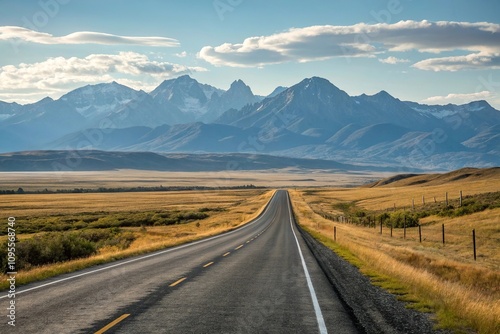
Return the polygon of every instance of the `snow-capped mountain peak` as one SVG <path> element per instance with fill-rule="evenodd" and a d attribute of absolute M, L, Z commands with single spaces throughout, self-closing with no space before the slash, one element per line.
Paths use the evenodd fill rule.
<path fill-rule="evenodd" d="M 137 91 L 114 81 L 110 83 L 104 83 L 93 85 L 88 85 L 74 90 L 62 96 L 59 100 L 64 102 L 73 107 L 83 116 L 87 118 L 93 118 L 114 112 L 133 100 L 138 99 L 143 92 Z"/>
<path fill-rule="evenodd" d="M 150 93 L 154 100 L 160 104 L 171 103 L 184 113 L 186 114 L 187 119 L 194 120 L 207 112 L 207 103 L 212 95 L 220 90 L 208 85 L 203 85 L 194 79 L 187 75 L 185 75 L 177 78 L 163 81 L 157 88 Z"/>

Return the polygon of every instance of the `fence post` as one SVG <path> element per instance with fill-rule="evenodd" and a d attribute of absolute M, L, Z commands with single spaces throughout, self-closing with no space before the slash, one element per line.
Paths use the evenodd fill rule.
<path fill-rule="evenodd" d="M 442 224 L 442 242 L 444 246 L 445 244 L 445 226 L 446 225 Z"/>
<path fill-rule="evenodd" d="M 446 192 L 445 195 L 446 206 L 449 206 L 448 196 L 448 192 Z"/>
<path fill-rule="evenodd" d="M 334 226 L 334 241 L 336 241 L 336 234 L 337 236 L 336 226 Z"/>
<path fill-rule="evenodd" d="M 406 239 L 406 215 L 404 218 L 404 239 Z"/>
<path fill-rule="evenodd" d="M 421 244 L 422 240 L 422 233 L 421 226 L 419 223 L 418 227 L 419 233 L 419 241 Z"/>
<path fill-rule="evenodd" d="M 393 236 L 393 225 L 391 222 L 391 226 L 390 233 L 391 239 Z"/>
<path fill-rule="evenodd" d="M 383 220 L 381 215 L 380 220 L 380 234 L 383 234 Z"/>
<path fill-rule="evenodd" d="M 460 201 L 459 206 L 462 207 L 462 191 L 460 191 Z"/>
<path fill-rule="evenodd" d="M 476 238 L 475 229 L 472 230 L 473 241 L 473 245 L 474 259 L 476 262 Z"/>

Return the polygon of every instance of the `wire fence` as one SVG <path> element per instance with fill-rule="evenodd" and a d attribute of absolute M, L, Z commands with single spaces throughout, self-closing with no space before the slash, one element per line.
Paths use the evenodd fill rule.
<path fill-rule="evenodd" d="M 491 247 L 492 244 L 496 246 L 500 245 L 500 216 L 492 211 L 491 217 L 498 220 L 497 228 L 489 231 L 484 231 L 476 226 L 469 220 L 470 225 L 457 227 L 455 223 L 448 227 L 446 223 L 436 223 L 420 224 L 419 218 L 435 215 L 453 218 L 460 217 L 467 222 L 469 214 L 480 212 L 500 207 L 500 192 L 463 197 L 462 191 L 457 199 L 450 199 L 447 192 L 443 201 L 437 201 L 433 195 L 430 202 L 422 195 L 421 205 L 416 205 L 413 197 L 410 206 L 403 208 L 399 208 L 395 205 L 389 208 L 372 213 L 360 210 L 353 210 L 349 213 L 340 214 L 312 209 L 315 213 L 330 221 L 334 222 L 333 235 L 335 241 L 340 233 L 335 224 L 350 224 L 372 229 L 374 234 L 420 243 L 423 247 L 445 247 L 449 245 L 459 245 L 463 247 L 470 247 L 470 255 L 475 261 L 479 255 L 478 249 L 485 247 Z M 391 213 L 401 213 L 392 218 Z M 418 217 L 414 221 L 409 217 Z"/>

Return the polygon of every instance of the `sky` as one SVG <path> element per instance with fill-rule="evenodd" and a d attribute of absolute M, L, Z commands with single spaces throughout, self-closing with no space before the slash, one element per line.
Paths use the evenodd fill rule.
<path fill-rule="evenodd" d="M 258 95 L 268 95 L 278 86 L 291 86 L 306 78 L 316 76 L 325 78 L 352 96 L 363 94 L 371 95 L 383 90 L 400 99 L 429 104 L 467 103 L 474 100 L 485 100 L 500 110 L 500 0 L 311 0 L 307 1 L 281 0 L 148 0 L 135 1 L 115 0 L 0 0 L 0 100 L 8 102 L 33 103 L 47 96 L 57 99 L 68 91 L 85 85 L 115 81 L 136 89 L 151 91 L 164 80 L 188 74 L 200 82 L 226 90 L 234 80 L 241 79 Z"/>

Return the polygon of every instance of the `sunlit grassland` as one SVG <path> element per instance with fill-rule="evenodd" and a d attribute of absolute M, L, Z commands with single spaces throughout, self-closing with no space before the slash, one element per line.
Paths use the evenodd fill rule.
<path fill-rule="evenodd" d="M 186 243 L 234 229 L 248 222 L 257 216 L 267 203 L 274 192 L 267 190 L 227 190 L 223 191 L 148 192 L 144 193 L 57 194 L 23 195 L 3 195 L 4 203 L 7 209 L 3 210 L 0 220 L 7 222 L 8 215 L 16 217 L 16 226 L 18 230 L 34 221 L 53 219 L 56 225 L 67 217 L 91 215 L 98 212 L 107 218 L 122 215 L 144 215 L 149 217 L 148 223 L 152 223 L 151 218 L 156 216 L 160 221 L 162 213 L 177 212 L 206 213 L 207 218 L 199 219 L 187 219 L 167 225 L 157 224 L 131 226 L 101 226 L 101 228 L 79 224 L 75 229 L 53 232 L 42 232 L 18 235 L 18 240 L 25 240 L 47 234 L 55 236 L 83 231 L 95 231 L 113 229 L 127 235 L 132 235 L 132 242 L 125 247 L 111 244 L 101 247 L 93 256 L 63 262 L 32 267 L 28 270 L 17 272 L 16 283 L 22 284 L 106 262 Z M 0 288 L 6 288 L 5 276 L 0 275 Z M 2 236 L 0 242 L 5 241 L 6 237 Z"/>
<path fill-rule="evenodd" d="M 385 187 L 369 188 L 290 190 L 296 216 L 302 225 L 331 248 L 354 263 L 377 284 L 398 295 L 400 299 L 409 302 L 409 306 L 424 311 L 433 311 L 437 316 L 438 326 L 459 332 L 500 333 L 500 209 L 496 208 L 457 217 L 429 216 L 421 220 L 423 242 L 419 242 L 418 228 L 407 228 L 407 238 L 403 239 L 403 229 L 394 229 L 392 238 L 388 227 L 384 226 L 381 235 L 379 224 L 371 228 L 335 222 L 322 217 L 322 213 L 337 215 L 344 214 L 339 209 L 339 203 L 351 203 L 368 212 L 392 211 L 395 207 L 411 211 L 413 198 L 416 206 L 422 206 L 422 197 L 429 203 L 444 201 L 446 191 L 451 205 L 458 206 L 458 197 L 461 189 L 463 196 L 496 192 L 500 189 L 500 179 L 456 182 L 426 186 Z M 477 261 L 473 260 L 472 229 L 476 230 L 477 242 Z M 442 224 L 445 225 L 446 244 L 442 244 Z M 333 242 L 333 229 L 336 225 L 337 241 Z"/>

